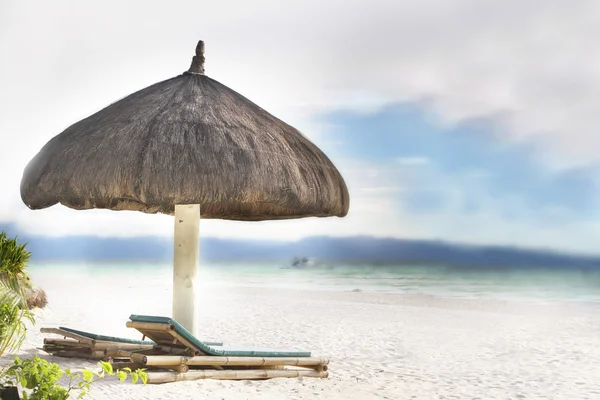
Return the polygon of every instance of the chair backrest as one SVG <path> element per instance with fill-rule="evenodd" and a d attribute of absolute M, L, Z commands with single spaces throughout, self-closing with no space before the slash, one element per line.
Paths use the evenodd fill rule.
<path fill-rule="evenodd" d="M 189 350 L 196 355 L 220 356 L 229 357 L 310 357 L 312 353 L 305 351 L 262 350 L 256 349 L 231 349 L 223 347 L 214 347 L 212 343 L 204 342 L 198 339 L 174 319 L 166 317 L 135 315 L 131 315 L 127 326 L 136 329 L 159 345 L 169 347 L 184 348 Z"/>
<path fill-rule="evenodd" d="M 129 320 L 126 325 L 137 330 L 160 346 L 174 348 L 186 349 L 195 355 L 213 355 L 213 349 L 207 344 L 197 339 L 188 331 L 176 321 L 168 317 L 137 315 L 131 315 Z"/>
<path fill-rule="evenodd" d="M 66 327 L 59 327 L 59 329 L 69 332 L 92 339 L 92 340 L 113 342 L 122 343 L 134 344 L 147 345 L 152 345 L 155 343 L 151 341 L 144 341 L 132 339 L 101 335 L 96 334 L 78 330 Z"/>

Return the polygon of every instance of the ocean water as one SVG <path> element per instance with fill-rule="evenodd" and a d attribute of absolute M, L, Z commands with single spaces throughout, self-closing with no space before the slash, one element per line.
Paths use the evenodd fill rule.
<path fill-rule="evenodd" d="M 392 265 L 380 266 L 364 264 L 326 266 L 300 269 L 273 263 L 201 263 L 199 267 L 199 280 L 205 285 L 229 287 L 256 287 L 324 291 L 343 291 L 388 293 L 404 295 L 423 295 L 464 299 L 490 299 L 520 301 L 535 303 L 560 302 L 580 302 L 600 304 L 600 268 L 593 270 L 585 270 L 569 268 L 499 268 L 471 267 L 467 268 L 433 265 Z M 33 279 L 60 275 L 69 277 L 73 280 L 119 277 L 140 279 L 146 277 L 171 286 L 172 268 L 171 263 L 129 262 L 91 263 L 87 262 L 50 263 L 36 262 L 30 265 L 29 270 Z"/>

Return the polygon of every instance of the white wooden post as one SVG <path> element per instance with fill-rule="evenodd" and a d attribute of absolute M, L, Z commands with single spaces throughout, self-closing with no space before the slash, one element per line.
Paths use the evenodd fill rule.
<path fill-rule="evenodd" d="M 173 300 L 173 318 L 194 335 L 198 334 L 196 299 L 197 276 L 199 260 L 199 239 L 200 205 L 175 205 L 174 250 Z"/>

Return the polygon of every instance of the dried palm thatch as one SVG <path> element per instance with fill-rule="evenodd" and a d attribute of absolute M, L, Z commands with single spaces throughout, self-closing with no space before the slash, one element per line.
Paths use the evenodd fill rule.
<path fill-rule="evenodd" d="M 27 304 L 30 309 L 38 308 L 42 309 L 46 307 L 47 303 L 48 303 L 47 296 L 44 290 L 40 288 L 35 286 L 33 286 L 24 288 Z"/>
<path fill-rule="evenodd" d="M 26 167 L 21 184 L 21 199 L 32 209 L 42 209 L 59 203 L 74 209 L 98 208 L 174 214 L 174 204 L 201 204 L 202 217 L 236 220 L 264 220 L 309 217 L 346 216 L 349 206 L 349 194 L 343 178 L 327 156 L 297 130 L 267 112 L 241 95 L 204 74 L 203 42 L 199 42 L 191 67 L 187 72 L 134 93 L 73 125 L 47 143 Z"/>
<path fill-rule="evenodd" d="M 17 292 L 22 295 L 24 301 L 27 305 L 28 309 L 40 308 L 41 309 L 45 308 L 48 302 L 46 292 L 39 287 L 33 285 L 28 277 L 10 278 L 4 274 L 0 274 L 0 282 L 8 282 L 12 281 L 21 289 Z"/>

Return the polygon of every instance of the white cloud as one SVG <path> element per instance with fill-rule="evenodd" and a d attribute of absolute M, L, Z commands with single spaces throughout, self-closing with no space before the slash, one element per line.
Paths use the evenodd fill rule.
<path fill-rule="evenodd" d="M 600 3 L 590 0 L 575 2 L 550 0 L 540 3 L 511 0 L 496 2 L 476 0 L 360 0 L 302 1 L 214 2 L 172 1 L 167 8 L 162 1 L 108 1 L 90 3 L 61 0 L 31 4 L 14 0 L 0 4 L 0 52 L 6 62 L 0 63 L 0 166 L 1 174 L 0 220 L 15 220 L 28 229 L 54 234 L 96 232 L 129 234 L 170 230 L 170 218 L 105 212 L 96 214 L 55 208 L 33 213 L 20 204 L 18 189 L 23 167 L 44 143 L 67 126 L 131 92 L 177 74 L 188 67 L 197 38 L 206 40 L 207 74 L 238 91 L 300 129 L 319 143 L 327 143 L 327 126 L 313 121 L 313 115 L 342 108 L 368 113 L 394 101 L 420 102 L 439 124 L 451 124 L 472 118 L 493 117 L 500 129 L 501 140 L 535 143 L 549 166 L 598 163 L 600 112 L 600 43 L 593 39 L 600 36 Z M 404 215 L 385 194 L 357 189 L 389 187 L 377 172 L 368 177 L 353 168 L 343 168 L 346 178 L 352 182 L 352 210 L 348 218 L 257 224 L 238 224 L 221 221 L 206 221 L 206 229 L 218 235 L 302 236 L 319 232 L 342 234 L 357 232 L 400 235 L 443 234 L 454 238 L 453 227 L 461 224 L 458 214 L 426 223 L 420 218 Z M 493 235 L 493 231 L 514 232 L 504 222 L 494 219 L 494 206 L 477 215 L 468 229 L 490 231 L 482 236 L 491 240 L 515 237 L 510 233 Z M 450 228 L 444 232 L 437 228 L 446 221 Z M 596 232 L 582 227 L 580 236 Z M 524 219 L 515 231 L 526 228 Z M 534 237 L 552 239 L 545 233 Z M 470 235 L 465 227 L 459 235 Z"/>
<path fill-rule="evenodd" d="M 228 1 L 206 4 L 188 1 L 166 10 L 162 2 L 132 1 L 126 4 L 110 0 L 92 6 L 64 1 L 39 4 L 34 11 L 18 1 L 4 3 L 0 48 L 11 62 L 0 65 L 5 92 L 2 105 L 15 110 L 17 115 L 34 117 L 27 125 L 37 127 L 28 134 L 46 139 L 67 125 L 114 100 L 155 81 L 167 78 L 187 69 L 196 39 L 203 38 L 207 43 L 207 73 L 296 124 L 307 126 L 313 112 L 348 107 L 365 113 L 392 101 L 420 101 L 437 112 L 441 123 L 453 123 L 467 118 L 494 116 L 508 128 L 504 134 L 509 140 L 539 140 L 547 149 L 573 162 L 598 161 L 596 127 L 600 122 L 600 48 L 593 38 L 600 34 L 600 3 L 583 0 L 574 4 L 558 0 L 536 4 L 513 0 L 500 2 L 420 0 L 328 1 L 326 5 L 317 1 L 287 2 L 284 8 L 275 0 L 264 0 L 256 4 Z M 18 101 L 46 107 L 22 109 Z"/>

